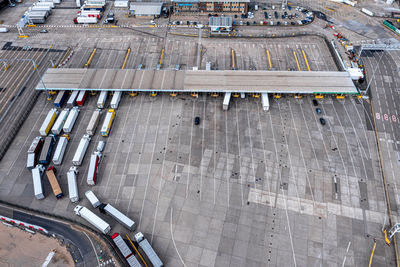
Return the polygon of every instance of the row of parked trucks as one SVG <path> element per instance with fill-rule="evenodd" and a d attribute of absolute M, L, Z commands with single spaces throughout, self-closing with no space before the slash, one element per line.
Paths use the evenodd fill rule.
<path fill-rule="evenodd" d="M 108 215 L 130 231 L 134 231 L 135 222 L 110 204 L 101 203 L 92 191 L 87 191 L 85 195 L 95 210 L 98 207 L 101 213 Z M 110 234 L 111 228 L 109 224 L 93 212 L 87 208 L 79 205 L 74 208 L 74 211 L 77 215 L 82 217 L 97 229 L 104 234 Z M 164 265 L 150 244 L 141 232 L 138 232 L 135 236 L 135 240 L 146 256 L 148 260 L 153 266 L 160 267 Z M 121 253 L 125 258 L 129 266 L 141 266 L 136 258 L 130 249 L 120 235 L 117 233 L 112 235 L 112 238 L 114 242 L 119 249 Z"/>
<path fill-rule="evenodd" d="M 61 0 L 39 0 L 38 2 L 34 3 L 33 4 L 25 13 L 23 17 L 24 18 L 26 17 L 28 22 L 34 24 L 42 24 L 46 22 L 46 20 L 50 15 L 52 10 L 55 6 L 55 4 L 59 4 Z"/>
<path fill-rule="evenodd" d="M 82 90 L 80 91 L 72 91 L 72 92 L 69 97 L 67 103 L 67 107 L 73 107 L 76 105 L 75 104 L 82 107 L 86 98 L 87 92 L 86 90 Z M 64 91 L 59 91 L 56 97 L 54 102 L 54 106 L 57 108 L 61 108 L 68 95 L 68 92 L 63 90 Z M 113 91 L 113 96 L 110 103 L 110 107 L 113 109 L 117 109 L 119 105 L 121 98 L 123 92 L 119 91 L 115 91 L 114 93 Z M 101 91 L 98 98 L 97 104 L 96 104 L 99 109 L 103 109 L 105 106 L 106 101 L 109 93 L 111 93 L 108 91 Z"/>

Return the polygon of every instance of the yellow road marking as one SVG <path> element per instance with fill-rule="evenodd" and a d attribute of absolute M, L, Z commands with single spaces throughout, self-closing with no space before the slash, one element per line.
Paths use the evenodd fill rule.
<path fill-rule="evenodd" d="M 302 52 L 308 71 L 311 71 L 309 65 L 306 55 L 304 51 L 303 49 Z"/>
<path fill-rule="evenodd" d="M 298 70 L 298 71 L 302 71 L 301 70 L 298 59 L 297 58 L 296 52 L 294 50 L 293 52 L 296 62 Z"/>

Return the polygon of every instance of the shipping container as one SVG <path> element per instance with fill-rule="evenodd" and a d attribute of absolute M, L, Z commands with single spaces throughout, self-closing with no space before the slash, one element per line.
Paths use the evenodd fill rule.
<path fill-rule="evenodd" d="M 95 133 L 98 123 L 100 119 L 101 114 L 101 110 L 100 109 L 96 109 L 93 113 L 90 120 L 86 130 L 86 132 L 89 136 L 93 136 Z"/>
<path fill-rule="evenodd" d="M 39 164 L 34 168 L 32 170 L 33 183 L 34 189 L 34 193 L 35 197 L 39 200 L 44 198 L 44 196 L 42 184 L 42 177 L 45 169 L 44 166 Z"/>
<path fill-rule="evenodd" d="M 117 91 L 115 92 L 114 92 L 111 102 L 110 106 L 111 106 L 112 109 L 117 109 L 119 105 L 121 99 L 122 93 L 121 91 Z"/>
<path fill-rule="evenodd" d="M 79 144 L 72 161 L 73 165 L 79 166 L 81 165 L 87 149 L 89 145 L 91 138 L 89 135 L 84 135 L 81 139 Z"/>
<path fill-rule="evenodd" d="M 59 91 L 54 102 L 54 106 L 57 108 L 61 108 L 62 105 L 64 101 L 67 96 L 67 92 L 63 90 L 62 90 L 60 91 Z"/>
<path fill-rule="evenodd" d="M 44 144 L 42 150 L 40 154 L 39 161 L 40 164 L 46 165 L 50 163 L 51 155 L 53 148 L 56 142 L 56 136 L 52 134 L 51 134 L 45 138 Z"/>
<path fill-rule="evenodd" d="M 78 205 L 74 208 L 74 212 L 79 216 L 80 216 L 86 220 L 104 234 L 108 234 L 109 233 L 111 229 L 110 225 L 91 211 L 85 207 Z"/>
<path fill-rule="evenodd" d="M 99 200 L 93 192 L 94 191 L 89 190 L 85 192 L 85 195 L 86 197 L 94 208 L 96 208 L 101 204 Z"/>
<path fill-rule="evenodd" d="M 154 267 L 159 267 L 163 266 L 163 264 L 161 260 L 155 252 L 148 241 L 144 237 L 144 235 L 140 232 L 139 232 L 134 236 L 136 241 Z"/>
<path fill-rule="evenodd" d="M 48 113 L 42 125 L 41 126 L 39 131 L 40 135 L 44 136 L 48 136 L 47 135 L 52 127 L 58 114 L 58 112 L 56 108 L 52 108 Z"/>
<path fill-rule="evenodd" d="M 124 214 L 115 208 L 110 204 L 101 204 L 99 207 L 101 213 L 104 213 L 112 217 L 117 221 L 123 226 L 127 228 L 129 230 L 134 231 L 135 226 L 135 222 L 129 218 Z"/>
<path fill-rule="evenodd" d="M 60 137 L 54 153 L 53 158 L 52 160 L 54 165 L 60 165 L 62 162 L 65 151 L 70 137 L 66 134 L 65 134 Z"/>
<path fill-rule="evenodd" d="M 80 111 L 79 108 L 80 107 L 73 107 L 71 110 L 63 127 L 63 131 L 66 133 L 70 133 L 72 130 L 78 116 Z"/>
<path fill-rule="evenodd" d="M 71 107 L 75 106 L 76 102 L 76 99 L 79 93 L 80 92 L 75 90 L 73 91 L 72 92 L 67 102 L 67 106 L 70 107 Z"/>
<path fill-rule="evenodd" d="M 78 106 L 83 106 L 84 103 L 87 95 L 87 92 L 85 90 L 81 90 L 78 95 L 76 101 L 76 102 Z"/>
<path fill-rule="evenodd" d="M 132 267 L 141 267 L 141 265 L 133 254 L 131 250 L 121 236 L 117 233 L 116 233 L 112 235 L 112 237 L 113 241 L 118 248 L 122 255 L 126 260 L 127 261 L 129 266 Z"/>
<path fill-rule="evenodd" d="M 108 93 L 107 91 L 101 91 L 101 92 L 98 99 L 97 103 L 97 107 L 101 109 L 105 107 L 105 105 Z"/>
<path fill-rule="evenodd" d="M 102 136 L 108 136 L 113 122 L 115 116 L 115 112 L 114 109 L 109 109 L 107 113 L 104 121 L 100 132 Z"/>
<path fill-rule="evenodd" d="M 60 114 L 56 120 L 51 130 L 53 134 L 58 135 L 60 134 L 63 128 L 65 122 L 69 114 L 70 111 L 67 107 L 60 112 Z"/>
<path fill-rule="evenodd" d="M 37 160 L 39 153 L 44 141 L 42 137 L 40 136 L 36 136 L 38 137 L 35 137 L 28 150 L 27 164 L 27 168 L 31 170 L 32 169 L 36 166 Z"/>
<path fill-rule="evenodd" d="M 78 169 L 76 166 L 72 166 L 67 173 L 68 187 L 69 197 L 71 201 L 71 202 L 75 203 L 75 202 L 79 201 L 78 187 L 77 182 Z"/>
<path fill-rule="evenodd" d="M 90 185 L 95 185 L 96 183 L 97 176 L 98 166 L 100 159 L 101 154 L 95 152 L 95 153 L 91 155 L 90 161 L 87 178 L 87 184 Z"/>
<path fill-rule="evenodd" d="M 59 199 L 63 197 L 64 196 L 60 186 L 57 179 L 56 174 L 56 168 L 53 166 L 49 166 L 49 167 L 46 172 L 47 177 L 52 188 L 52 190 L 57 199 Z"/>

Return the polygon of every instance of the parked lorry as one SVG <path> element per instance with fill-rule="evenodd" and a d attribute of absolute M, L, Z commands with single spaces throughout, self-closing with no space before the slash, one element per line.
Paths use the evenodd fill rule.
<path fill-rule="evenodd" d="M 362 7 L 361 11 L 366 14 L 372 17 L 374 16 L 373 12 L 367 9 L 363 8 Z"/>
<path fill-rule="evenodd" d="M 67 173 L 68 187 L 69 197 L 72 203 L 79 201 L 78 187 L 77 182 L 78 168 L 75 166 L 71 166 L 68 172 Z"/>
<path fill-rule="evenodd" d="M 110 225 L 91 211 L 85 207 L 78 205 L 74 208 L 74 213 L 75 211 L 76 215 L 80 216 L 86 220 L 104 234 L 108 234 L 109 233 L 111 229 Z"/>
<path fill-rule="evenodd" d="M 89 136 L 93 136 L 95 133 L 101 114 L 101 110 L 100 109 L 96 109 L 93 113 L 90 120 L 86 130 L 86 132 Z"/>
<path fill-rule="evenodd" d="M 54 102 L 54 106 L 57 108 L 61 108 L 62 105 L 67 96 L 67 92 L 64 90 L 60 90 L 62 91 L 59 91 Z"/>
<path fill-rule="evenodd" d="M 80 16 L 76 16 L 78 17 L 74 18 L 74 23 L 77 24 L 96 24 L 98 21 L 97 17 L 92 17 Z"/>
<path fill-rule="evenodd" d="M 58 114 L 58 112 L 56 108 L 52 108 L 48 113 L 45 119 L 40 128 L 39 132 L 41 136 L 47 136 L 47 135 L 52 127 Z"/>
<path fill-rule="evenodd" d="M 34 168 L 32 170 L 32 176 L 33 180 L 34 192 L 35 197 L 39 200 L 43 199 L 45 197 L 43 192 L 42 181 L 42 177 L 45 169 L 43 165 L 39 164 Z"/>
<path fill-rule="evenodd" d="M 83 17 L 94 17 L 98 19 L 100 19 L 100 18 L 102 15 L 101 11 L 97 10 L 81 10 L 77 12 L 78 16 Z"/>
<path fill-rule="evenodd" d="M 115 208 L 110 204 L 106 204 L 102 203 L 99 207 L 100 212 L 108 215 L 112 217 L 122 225 L 128 229 L 134 232 L 135 222 L 129 218 L 124 214 Z"/>
<path fill-rule="evenodd" d="M 78 166 L 80 166 L 81 165 L 91 139 L 92 138 L 88 135 L 84 135 L 81 139 L 79 144 L 72 161 L 73 165 Z"/>
<path fill-rule="evenodd" d="M 117 109 L 119 105 L 120 100 L 122 95 L 122 92 L 121 91 L 118 91 L 114 92 L 110 105 L 112 109 Z"/>
<path fill-rule="evenodd" d="M 55 4 L 54 6 L 54 3 L 50 2 L 37 2 L 32 5 L 34 6 L 47 6 L 53 8 L 54 8 Z"/>
<path fill-rule="evenodd" d="M 28 11 L 48 11 L 50 15 L 51 13 L 51 9 L 53 9 L 49 6 L 33 6 L 29 8 Z"/>
<path fill-rule="evenodd" d="M 44 144 L 42 150 L 40 154 L 39 160 L 39 164 L 41 164 L 46 165 L 50 163 L 51 156 L 53 149 L 54 146 L 56 142 L 56 136 L 53 134 L 51 134 L 45 138 Z"/>
<path fill-rule="evenodd" d="M 95 153 L 91 155 L 89 167 L 88 171 L 87 182 L 88 185 L 94 185 L 96 184 L 98 168 L 99 161 L 100 163 L 101 153 L 99 152 L 95 152 Z"/>
<path fill-rule="evenodd" d="M 75 106 L 76 102 L 76 99 L 79 93 L 80 92 L 75 90 L 73 91 L 72 92 L 67 102 L 67 106 L 70 107 L 71 107 Z"/>
<path fill-rule="evenodd" d="M 86 0 L 85 3 L 87 5 L 92 5 L 105 6 L 106 4 L 106 0 Z"/>
<path fill-rule="evenodd" d="M 131 250 L 123 239 L 119 234 L 120 233 L 114 233 L 112 236 L 113 241 L 118 248 L 122 255 L 126 260 L 129 266 L 132 267 L 141 267 L 141 265 L 133 254 Z"/>
<path fill-rule="evenodd" d="M 106 91 L 101 91 L 100 95 L 99 95 L 97 103 L 97 107 L 101 109 L 104 108 L 107 98 L 108 92 Z"/>
<path fill-rule="evenodd" d="M 27 167 L 29 170 L 33 169 L 36 165 L 39 153 L 44 141 L 44 139 L 40 136 L 36 136 L 38 137 L 35 137 L 28 150 L 27 163 Z"/>
<path fill-rule="evenodd" d="M 87 95 L 87 92 L 85 90 L 81 90 L 80 92 L 79 90 L 79 93 L 77 97 L 76 102 L 78 106 L 83 106 L 84 103 Z M 87 23 L 86 21 L 85 23 Z"/>
<path fill-rule="evenodd" d="M 64 196 L 60 186 L 57 179 L 56 174 L 56 168 L 53 166 L 49 166 L 46 172 L 46 175 L 52 188 L 52 190 L 57 199 L 59 199 L 63 197 Z"/>
<path fill-rule="evenodd" d="M 63 128 L 65 122 L 69 114 L 70 110 L 67 108 L 66 108 L 61 111 L 59 116 L 57 118 L 51 130 L 53 134 L 58 135 L 60 134 Z"/>
<path fill-rule="evenodd" d="M 101 204 L 99 200 L 93 192 L 94 191 L 89 190 L 85 192 L 85 195 L 86 197 L 94 208 L 97 208 Z"/>
<path fill-rule="evenodd" d="M 72 130 L 78 116 L 80 111 L 79 108 L 80 107 L 73 107 L 70 111 L 66 121 L 63 127 L 63 131 L 66 133 L 70 133 Z"/>
<path fill-rule="evenodd" d="M 109 109 L 107 113 L 104 121 L 100 132 L 102 136 L 108 136 L 113 122 L 115 116 L 115 112 L 114 109 Z"/>
<path fill-rule="evenodd" d="M 54 155 L 52 160 L 54 165 L 61 165 L 66 148 L 70 137 L 69 136 L 68 134 L 63 134 L 59 139 L 59 140 L 56 147 Z"/>
<path fill-rule="evenodd" d="M 155 252 L 148 241 L 144 237 L 144 235 L 140 232 L 139 232 L 134 236 L 136 241 L 139 245 L 139 246 L 143 251 L 146 255 L 147 257 L 154 267 L 159 267 L 163 266 L 163 264 L 161 260 Z"/>

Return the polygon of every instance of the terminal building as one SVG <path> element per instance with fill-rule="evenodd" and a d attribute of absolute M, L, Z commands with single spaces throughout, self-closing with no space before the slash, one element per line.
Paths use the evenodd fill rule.
<path fill-rule="evenodd" d="M 250 0 L 172 0 L 173 5 L 175 13 L 184 12 L 193 12 L 214 13 L 248 13 L 248 7 Z"/>
<path fill-rule="evenodd" d="M 151 18 L 156 18 L 160 16 L 163 4 L 162 2 L 131 2 L 130 5 L 130 14 L 136 16 L 134 17 Z"/>

